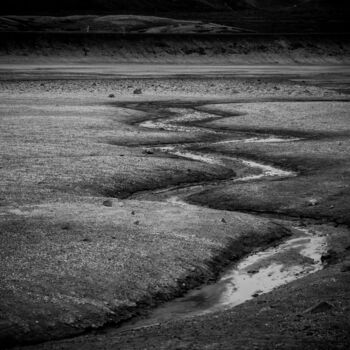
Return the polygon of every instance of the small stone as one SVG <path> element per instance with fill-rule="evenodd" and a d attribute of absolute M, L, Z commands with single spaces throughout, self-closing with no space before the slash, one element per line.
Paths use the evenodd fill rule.
<path fill-rule="evenodd" d="M 319 204 L 318 200 L 314 199 L 310 199 L 308 202 L 308 205 L 311 206 L 315 206 Z"/>
<path fill-rule="evenodd" d="M 270 311 L 271 309 L 271 307 L 267 306 L 268 307 L 264 307 L 260 309 L 259 314 Z"/>
<path fill-rule="evenodd" d="M 255 274 L 259 272 L 258 270 L 250 270 L 246 272 L 249 274 Z"/>
<path fill-rule="evenodd" d="M 347 262 L 343 264 L 341 268 L 341 272 L 350 272 L 350 262 Z"/>
<path fill-rule="evenodd" d="M 115 95 L 113 94 L 109 94 L 109 96 L 107 97 L 111 98 L 115 98 Z"/>
<path fill-rule="evenodd" d="M 326 252 L 326 253 L 321 256 L 321 262 L 328 265 L 336 263 L 338 259 L 337 253 L 333 250 L 331 249 Z"/>
<path fill-rule="evenodd" d="M 307 313 L 313 313 L 311 314 L 318 313 L 322 313 L 330 310 L 335 307 L 331 304 L 325 301 L 321 301 L 323 302 L 320 302 L 314 306 L 311 307 L 304 311 L 305 315 Z"/>
<path fill-rule="evenodd" d="M 135 215 L 135 211 L 133 211 L 132 210 L 131 215 Z"/>
<path fill-rule="evenodd" d="M 103 203 L 104 206 L 107 207 L 112 207 L 113 205 L 113 204 L 112 200 L 105 200 Z"/>
<path fill-rule="evenodd" d="M 133 93 L 134 94 L 142 94 L 142 89 L 140 88 L 138 88 L 134 90 Z"/>
<path fill-rule="evenodd" d="M 147 149 L 142 152 L 144 154 L 153 154 L 155 153 L 151 150 Z"/>
<path fill-rule="evenodd" d="M 62 224 L 61 229 L 64 230 L 69 230 L 71 227 L 72 226 L 68 223 L 64 223 L 66 224 Z"/>
<path fill-rule="evenodd" d="M 223 219 L 222 217 L 221 222 L 223 223 L 227 223 L 227 222 L 224 217 Z"/>
<path fill-rule="evenodd" d="M 89 238 L 85 238 L 81 241 L 84 242 L 91 242 L 93 241 Z"/>
<path fill-rule="evenodd" d="M 135 221 L 134 223 L 135 225 L 139 225 L 141 223 L 139 221 Z"/>

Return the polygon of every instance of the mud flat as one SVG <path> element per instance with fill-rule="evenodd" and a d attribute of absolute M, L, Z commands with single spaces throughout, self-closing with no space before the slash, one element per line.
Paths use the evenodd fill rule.
<path fill-rule="evenodd" d="M 206 78 L 193 80 L 179 77 L 173 80 L 129 79 L 111 80 L 1 80 L 1 99 L 2 139 L 1 198 L 1 338 L 9 346 L 34 344 L 32 348 L 90 349 L 109 348 L 134 349 L 216 348 L 289 347 L 294 345 L 312 348 L 335 346 L 339 348 L 348 346 L 349 274 L 349 140 L 348 97 L 319 84 L 297 83 L 282 77 L 265 79 Z M 162 322 L 151 315 L 159 305 L 188 294 L 184 308 L 187 312 L 189 300 L 196 299 L 195 317 L 171 317 Z M 122 331 L 118 327 L 128 325 L 132 319 L 142 323 Z M 181 310 L 177 302 L 159 313 L 169 315 L 169 309 Z M 257 291 L 250 287 L 260 281 L 264 282 Z M 142 84 L 142 95 L 132 92 Z M 141 326 L 148 319 L 151 327 Z M 54 339 L 64 340 L 39 344 Z"/>

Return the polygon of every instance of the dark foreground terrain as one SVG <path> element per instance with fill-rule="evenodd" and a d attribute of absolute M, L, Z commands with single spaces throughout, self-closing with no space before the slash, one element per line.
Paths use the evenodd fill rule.
<path fill-rule="evenodd" d="M 297 65 L 330 65 L 349 64 L 350 38 L 349 34 L 306 34 L 302 32 L 298 34 L 264 34 L 234 33 L 234 30 L 243 31 L 245 29 L 226 28 L 228 33 L 222 33 L 223 29 L 219 26 L 200 24 L 196 30 L 196 25 L 181 25 L 172 28 L 171 24 L 165 25 L 165 33 L 160 32 L 163 27 L 157 22 L 163 19 L 156 19 L 155 23 L 145 21 L 144 25 L 153 28 L 150 32 L 119 33 L 101 32 L 90 32 L 92 33 L 62 31 L 44 32 L 14 32 L 8 31 L 0 32 L 0 63 L 39 64 L 44 66 L 48 64 L 84 64 L 127 63 L 186 64 L 200 64 L 243 65 L 247 64 L 260 65 L 274 65 L 278 64 Z M 132 23 L 140 21 L 132 18 L 130 26 L 140 26 Z"/>
<path fill-rule="evenodd" d="M 177 68 L 177 77 L 153 77 L 139 69 L 137 77 L 116 77 L 103 66 L 104 75 L 86 67 L 82 77 L 72 66 L 75 77 L 57 67 L 42 74 L 32 74 L 24 66 L 3 66 L 1 86 L 1 203 L 1 266 L 0 337 L 4 346 L 28 346 L 37 349 L 269 349 L 277 348 L 346 349 L 350 346 L 350 264 L 349 210 L 350 206 L 350 135 L 348 81 L 348 69 L 344 66 L 340 75 L 334 68 L 322 67 L 322 74 L 292 67 L 294 73 L 267 75 L 263 68 L 258 74 L 235 77 L 235 68 L 216 76 L 205 67 L 206 77 Z M 247 297 L 248 301 L 234 308 L 192 318 L 178 318 L 165 323 L 119 328 L 132 319 L 143 320 L 157 306 L 203 284 L 212 285 L 224 270 L 231 267 L 243 257 L 294 237 L 297 229 L 308 229 L 325 242 L 320 257 L 321 270 L 309 275 L 296 273 L 293 281 L 268 293 L 257 291 Z M 300 255 L 297 247 L 287 258 L 275 255 L 272 259 L 287 266 Z M 300 263 L 317 264 L 311 257 Z M 153 65 L 153 73 L 160 70 Z"/>

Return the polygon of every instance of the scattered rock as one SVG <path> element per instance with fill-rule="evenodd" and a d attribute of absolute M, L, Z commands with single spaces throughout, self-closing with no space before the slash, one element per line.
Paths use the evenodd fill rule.
<path fill-rule="evenodd" d="M 147 149 L 145 151 L 144 149 L 142 153 L 145 154 L 153 154 L 155 153 L 151 150 Z"/>
<path fill-rule="evenodd" d="M 341 272 L 350 272 L 350 262 L 347 262 L 343 264 L 341 268 Z"/>
<path fill-rule="evenodd" d="M 251 296 L 255 298 L 259 296 L 262 292 L 263 291 L 258 290 L 260 291 L 257 291 Z"/>
<path fill-rule="evenodd" d="M 134 94 L 142 94 L 142 89 L 140 88 L 138 88 L 134 90 L 133 93 Z"/>
<path fill-rule="evenodd" d="M 311 206 L 315 206 L 319 204 L 318 200 L 316 199 L 311 199 L 308 201 L 308 205 Z"/>
<path fill-rule="evenodd" d="M 115 95 L 113 94 L 109 94 L 109 96 L 107 97 L 111 98 L 115 98 Z"/>
<path fill-rule="evenodd" d="M 132 210 L 131 215 L 135 215 L 135 211 L 133 211 Z"/>
<path fill-rule="evenodd" d="M 266 307 L 264 307 L 259 310 L 258 314 L 262 314 L 261 313 L 270 311 L 272 308 L 268 306 Z"/>
<path fill-rule="evenodd" d="M 139 225 L 141 223 L 139 221 L 135 221 L 134 223 L 135 225 Z"/>
<path fill-rule="evenodd" d="M 113 205 L 113 201 L 111 200 L 105 200 L 103 203 L 104 206 L 108 207 L 112 207 Z"/>
<path fill-rule="evenodd" d="M 330 310 L 335 307 L 331 304 L 325 301 L 323 301 L 311 307 L 304 311 L 304 314 L 310 313 L 314 314 L 315 313 L 320 313 L 325 312 Z"/>
<path fill-rule="evenodd" d="M 70 230 L 71 229 L 71 225 L 69 223 L 65 223 L 61 225 L 61 229 L 64 230 Z"/>
<path fill-rule="evenodd" d="M 89 238 L 85 238 L 81 241 L 84 242 L 91 242 L 93 241 Z"/>
<path fill-rule="evenodd" d="M 252 274 L 252 275 L 257 273 L 260 271 L 258 270 L 251 270 L 247 271 L 248 274 Z"/>
<path fill-rule="evenodd" d="M 227 222 L 224 217 L 223 219 L 222 217 L 221 222 L 223 223 L 227 223 Z"/>
<path fill-rule="evenodd" d="M 338 260 L 338 256 L 336 251 L 335 253 L 335 251 L 331 249 L 329 250 L 321 256 L 321 262 L 328 265 L 336 263 Z"/>

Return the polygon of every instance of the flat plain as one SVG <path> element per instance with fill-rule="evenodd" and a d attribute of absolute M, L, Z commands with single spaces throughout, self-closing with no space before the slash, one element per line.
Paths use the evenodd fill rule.
<path fill-rule="evenodd" d="M 28 346 L 37 349 L 98 349 L 109 348 L 132 349 L 199 349 L 344 348 L 349 346 L 349 283 L 350 135 L 348 83 L 349 71 L 347 66 L 259 66 L 70 65 L 32 66 L 8 64 L 0 66 L 1 165 L 0 169 L 1 285 L 1 340 L 8 346 Z M 120 332 L 118 328 L 132 319 L 146 319 L 154 308 L 204 284 L 213 285 L 223 271 L 248 255 L 278 244 L 295 234 L 295 227 L 311 229 L 327 239 L 327 249 L 322 255 L 324 269 L 280 287 L 269 293 L 258 293 L 248 301 L 232 309 L 212 314 L 175 320 Z"/>

